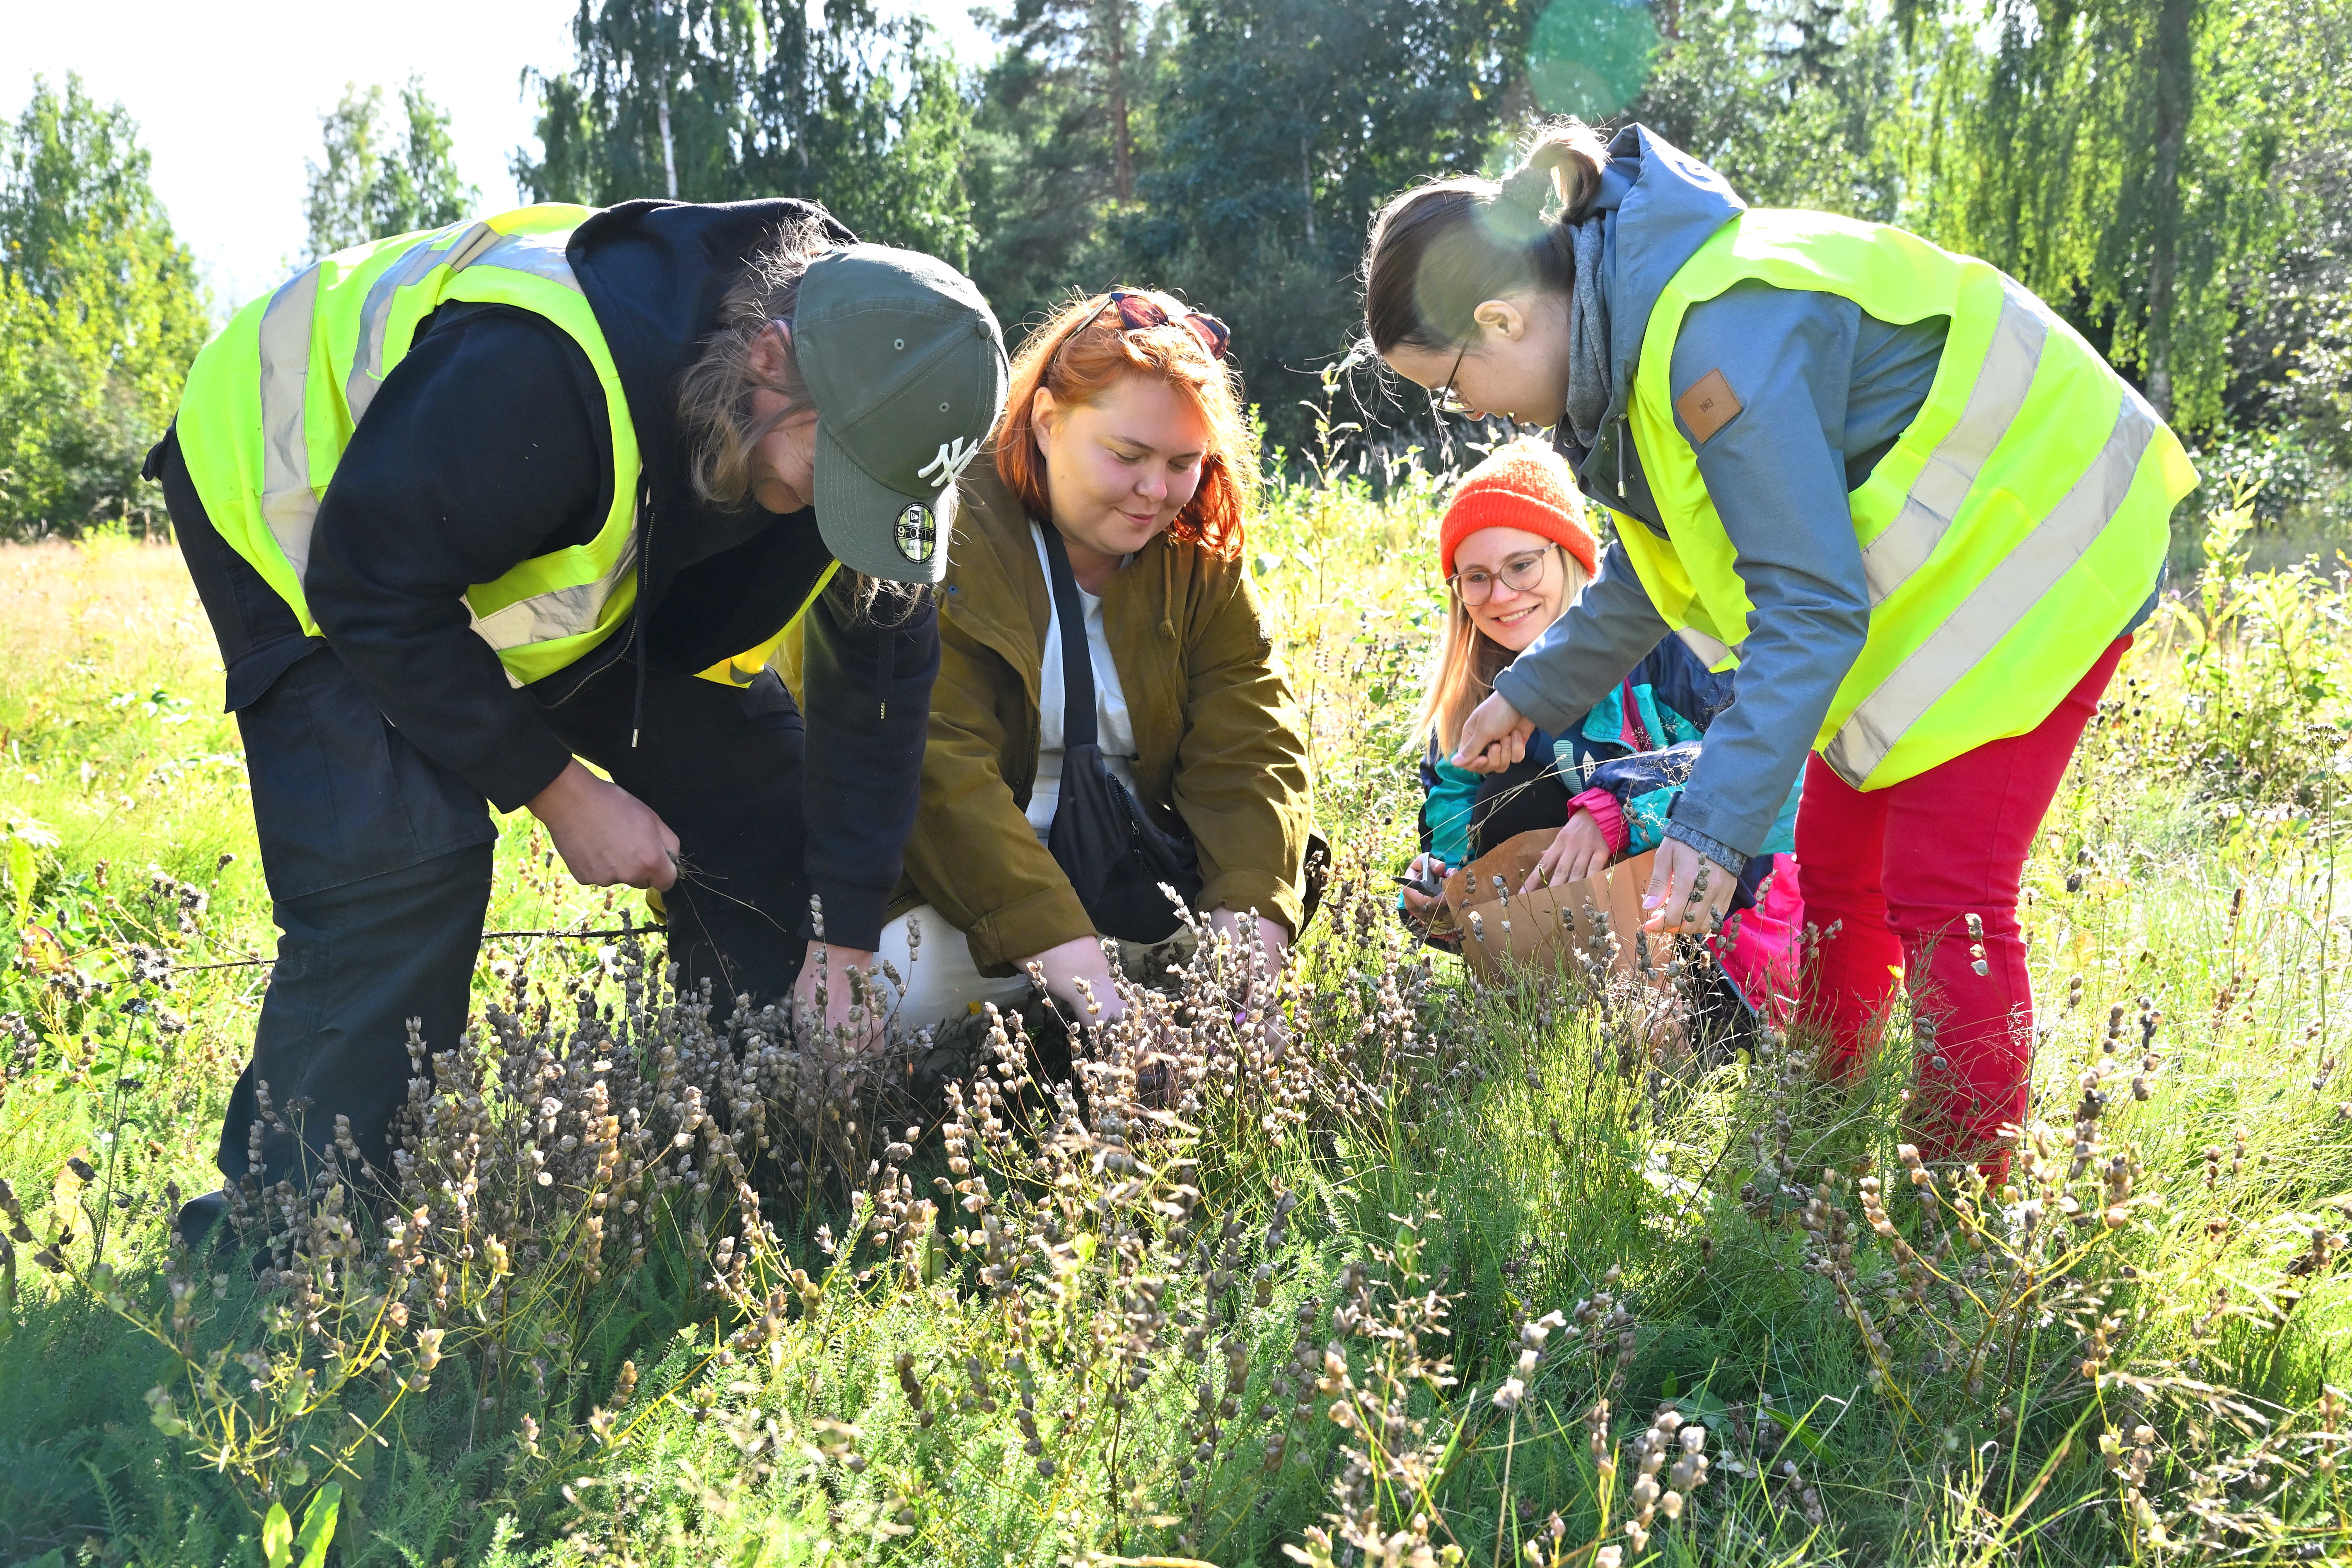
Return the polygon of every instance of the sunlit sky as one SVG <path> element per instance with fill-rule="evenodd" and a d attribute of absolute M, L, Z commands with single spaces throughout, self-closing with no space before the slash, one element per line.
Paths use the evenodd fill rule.
<path fill-rule="evenodd" d="M 553 73 L 571 61 L 569 28 L 578 0 L 410 0 L 394 6 L 268 0 L 0 0 L 0 111 L 13 119 L 29 97 L 34 77 L 79 73 L 97 99 L 128 106 L 153 158 L 153 182 L 182 238 L 194 249 L 220 310 L 269 289 L 290 268 L 304 247 L 305 162 L 320 157 L 320 116 L 338 102 L 347 83 L 396 85 L 421 72 L 427 93 L 450 112 L 458 166 L 489 208 L 510 205 L 517 195 L 508 164 L 516 146 L 535 148 L 535 105 L 523 100 L 520 75 L 527 65 Z M 991 46 L 968 17 L 969 0 L 885 0 L 887 12 L 922 14 L 966 65 L 985 59 Z"/>

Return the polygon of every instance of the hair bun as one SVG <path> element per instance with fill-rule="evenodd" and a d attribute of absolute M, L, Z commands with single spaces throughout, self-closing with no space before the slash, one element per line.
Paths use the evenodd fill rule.
<path fill-rule="evenodd" d="M 1542 128 L 1527 146 L 1519 167 L 1499 183 L 1497 198 L 1541 216 L 1556 202 L 1562 222 L 1578 222 L 1598 192 L 1608 153 L 1595 129 L 1574 118 L 1562 118 Z"/>
<path fill-rule="evenodd" d="M 1521 208 L 1540 218 L 1558 193 L 1549 162 L 1531 158 L 1500 182 L 1496 194 L 1497 199 Z"/>

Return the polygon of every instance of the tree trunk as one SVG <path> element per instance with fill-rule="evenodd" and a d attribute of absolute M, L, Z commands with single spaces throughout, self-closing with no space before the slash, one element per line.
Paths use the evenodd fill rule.
<path fill-rule="evenodd" d="M 1311 163 L 1311 138 L 1301 137 L 1299 144 L 1303 197 L 1305 205 L 1305 239 L 1310 249 L 1316 243 L 1315 193 Z"/>
<path fill-rule="evenodd" d="M 1113 181 L 1115 196 L 1122 202 L 1133 199 L 1134 175 L 1128 89 L 1125 69 L 1127 59 L 1127 24 L 1129 0 L 1109 0 L 1107 5 L 1108 58 L 1108 95 L 1114 158 Z"/>
<path fill-rule="evenodd" d="M 678 190 L 671 125 L 667 80 L 667 38 L 664 34 L 665 20 L 661 0 L 656 0 L 653 8 L 653 30 L 656 49 L 655 67 L 657 88 L 657 120 L 667 198 L 674 201 L 677 199 Z"/>
<path fill-rule="evenodd" d="M 666 79 L 660 84 L 657 100 L 657 112 L 667 197 L 673 201 L 677 199 L 678 187 L 671 128 L 667 87 Z"/>
<path fill-rule="evenodd" d="M 2194 98 L 2193 18 L 2199 0 L 2160 0 L 2155 32 L 2154 171 L 2146 358 L 2147 398 L 2159 416 L 2169 418 L 2172 411 L 2171 340 L 2175 304 L 2179 211 L 2180 168 Z"/>

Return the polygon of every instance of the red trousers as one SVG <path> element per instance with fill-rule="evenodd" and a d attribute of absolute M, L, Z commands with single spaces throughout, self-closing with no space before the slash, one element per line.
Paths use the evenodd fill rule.
<path fill-rule="evenodd" d="M 2002 1123 L 2021 1123 L 2029 1109 L 2033 1032 L 2032 1003 L 2017 917 L 2022 866 L 2079 740 L 2131 638 L 2114 643 L 2043 722 L 2025 734 L 1988 742 L 1900 784 L 1867 793 L 1851 787 L 1816 755 L 1811 759 L 1795 833 L 1809 924 L 1822 932 L 1806 980 L 1798 1021 L 1822 1037 L 1824 1077 L 1849 1078 L 1874 1047 L 1900 974 L 1919 1021 L 1917 1079 L 1906 1122 L 1928 1160 L 1991 1156 Z M 1967 924 L 1971 913 L 1982 922 L 1980 960 Z"/>

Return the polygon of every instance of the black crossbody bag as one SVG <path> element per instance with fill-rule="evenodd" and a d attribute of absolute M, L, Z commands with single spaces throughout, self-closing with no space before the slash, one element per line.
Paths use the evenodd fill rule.
<path fill-rule="evenodd" d="M 1174 811 L 1145 805 L 1109 768 L 1098 746 L 1096 698 L 1085 618 L 1064 540 L 1050 524 L 1041 529 L 1050 565 L 1055 615 L 1059 627 L 1064 679 L 1064 755 L 1059 795 L 1047 847 L 1066 875 L 1097 932 L 1142 944 L 1165 941 L 1181 922 L 1163 884 L 1172 887 L 1189 907 L 1204 887 L 1195 847 Z"/>

